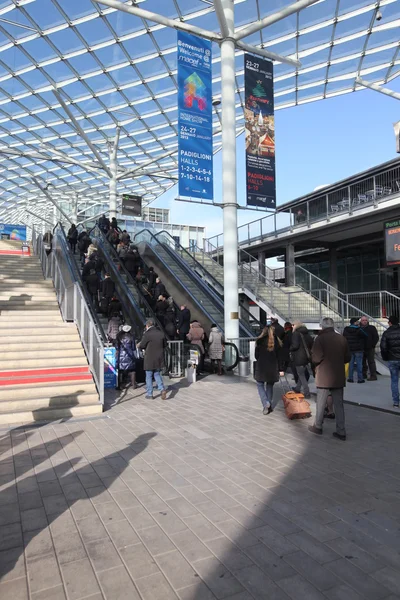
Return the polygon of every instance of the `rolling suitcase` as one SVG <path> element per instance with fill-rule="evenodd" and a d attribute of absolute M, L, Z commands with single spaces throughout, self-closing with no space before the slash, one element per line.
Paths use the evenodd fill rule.
<path fill-rule="evenodd" d="M 136 352 L 135 366 L 136 376 L 136 382 L 137 384 L 141 384 L 145 383 L 146 379 L 146 375 L 144 369 L 144 363 L 143 352 L 139 349 L 137 349 Z"/>
<path fill-rule="evenodd" d="M 284 394 L 283 392 L 282 398 L 286 415 L 289 420 L 299 419 L 303 419 L 311 417 L 311 410 L 309 402 L 305 399 L 303 394 L 292 391 L 286 376 L 285 374 L 283 377 L 280 377 L 280 381 Z"/>

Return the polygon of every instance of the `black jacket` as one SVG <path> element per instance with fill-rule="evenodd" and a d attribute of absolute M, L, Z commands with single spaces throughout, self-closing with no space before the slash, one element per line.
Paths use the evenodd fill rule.
<path fill-rule="evenodd" d="M 255 373 L 255 378 L 257 382 L 276 383 L 279 379 L 279 373 L 281 358 L 281 347 L 275 334 L 274 338 L 275 340 L 275 348 L 271 351 L 268 350 L 268 335 L 256 341 L 255 356 L 256 360 Z"/>
<path fill-rule="evenodd" d="M 70 240 L 76 243 L 77 239 L 78 239 L 78 230 L 75 228 L 73 228 L 71 227 L 68 232 L 67 237 Z"/>
<path fill-rule="evenodd" d="M 91 243 L 91 239 L 85 234 L 80 240 L 78 235 L 78 247 L 81 252 L 85 254 L 86 254 L 87 251 Z"/>
<path fill-rule="evenodd" d="M 379 340 L 379 335 L 375 326 L 369 324 L 365 327 L 360 328 L 366 333 L 367 337 L 366 344 L 365 348 L 368 350 L 375 348 Z"/>
<path fill-rule="evenodd" d="M 276 336 L 281 340 L 283 341 L 285 333 L 284 328 L 278 323 L 280 322 L 275 322 L 273 323 L 272 324 L 273 329 L 274 328 Z"/>
<path fill-rule="evenodd" d="M 151 291 L 155 286 L 156 284 L 156 279 L 158 278 L 158 274 L 156 272 L 152 271 L 150 271 L 148 275 L 148 286 Z"/>
<path fill-rule="evenodd" d="M 380 345 L 382 357 L 385 360 L 400 360 L 400 325 L 392 325 L 384 332 L 382 336 Z"/>
<path fill-rule="evenodd" d="M 140 349 L 145 350 L 144 363 L 144 370 L 148 371 L 158 370 L 162 370 L 164 366 L 164 350 L 166 343 L 164 334 L 157 327 L 151 327 L 145 332 L 139 345 Z"/>
<path fill-rule="evenodd" d="M 309 358 L 311 355 L 311 351 L 313 344 L 313 338 L 309 333 L 307 327 L 303 326 L 295 330 L 292 335 L 292 339 L 290 348 L 290 352 L 292 357 L 293 362 L 295 366 L 305 366 L 310 362 Z M 306 351 L 305 346 L 307 347 L 308 351 L 308 356 Z"/>
<path fill-rule="evenodd" d="M 167 301 L 165 300 L 161 300 L 163 301 L 157 301 L 155 309 L 156 315 L 160 317 L 164 317 L 167 311 L 168 307 L 169 306 Z"/>
<path fill-rule="evenodd" d="M 101 283 L 100 287 L 101 293 L 103 297 L 112 298 L 115 292 L 115 285 L 114 281 L 110 278 L 105 278 Z"/>
<path fill-rule="evenodd" d="M 167 296 L 167 293 L 165 285 L 161 282 L 160 282 L 156 284 L 154 290 L 154 296 L 157 301 L 159 299 L 157 298 L 161 295 Z"/>
<path fill-rule="evenodd" d="M 349 349 L 351 353 L 358 352 L 362 352 L 365 350 L 367 339 L 367 335 L 359 326 L 351 325 L 344 328 L 343 335 L 346 339 L 348 343 Z"/>
<path fill-rule="evenodd" d="M 178 313 L 178 327 L 180 334 L 188 334 L 190 329 L 191 314 L 189 309 L 185 308 Z"/>
<path fill-rule="evenodd" d="M 115 300 L 110 302 L 108 309 L 108 318 L 111 318 L 114 313 L 122 314 L 122 306 L 121 302 L 117 299 Z"/>
<path fill-rule="evenodd" d="M 89 276 L 91 269 L 96 270 L 95 260 L 89 260 L 84 266 L 82 270 L 82 278 L 83 280 L 87 280 L 88 275 Z"/>
<path fill-rule="evenodd" d="M 91 294 L 96 294 L 99 289 L 99 280 L 97 275 L 93 273 L 93 275 L 89 274 L 86 278 L 86 283 L 88 290 Z"/>
<path fill-rule="evenodd" d="M 132 273 L 136 271 L 139 265 L 140 259 L 137 252 L 136 252 L 129 250 L 125 256 L 123 261 L 125 266 L 128 271 Z"/>

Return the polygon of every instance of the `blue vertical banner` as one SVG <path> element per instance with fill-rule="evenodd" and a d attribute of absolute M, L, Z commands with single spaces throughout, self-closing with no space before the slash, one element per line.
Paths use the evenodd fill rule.
<path fill-rule="evenodd" d="M 178 32 L 178 107 L 179 149 L 179 195 L 205 199 L 213 199 L 213 154 L 212 131 L 212 46 L 211 42 L 184 32 Z"/>
<path fill-rule="evenodd" d="M 104 389 L 117 388 L 117 371 L 116 364 L 117 363 L 116 356 L 116 347 L 104 347 Z"/>

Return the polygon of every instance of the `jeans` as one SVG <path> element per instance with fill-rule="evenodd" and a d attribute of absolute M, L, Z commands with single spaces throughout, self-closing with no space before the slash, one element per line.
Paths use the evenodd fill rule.
<path fill-rule="evenodd" d="M 343 399 L 343 388 L 336 388 L 332 389 L 322 388 L 318 388 L 317 391 L 316 412 L 316 416 L 314 425 L 319 429 L 322 429 L 325 408 L 328 396 L 331 395 L 333 401 L 336 420 L 336 430 L 339 435 L 346 435 L 345 424 L 345 419 Z"/>
<path fill-rule="evenodd" d="M 297 366 L 296 368 L 298 376 L 298 378 L 297 385 L 295 386 L 295 390 L 298 394 L 303 388 L 303 392 L 305 396 L 309 396 L 310 394 L 307 377 L 306 376 L 307 366 Z"/>
<path fill-rule="evenodd" d="M 263 408 L 267 408 L 272 405 L 273 393 L 273 388 L 274 384 L 272 383 L 257 382 L 257 387 L 260 398 Z"/>
<path fill-rule="evenodd" d="M 161 373 L 159 370 L 149 371 L 146 370 L 146 395 L 149 396 L 153 396 L 153 374 L 159 391 L 164 391 L 165 389 L 162 378 Z"/>
<path fill-rule="evenodd" d="M 391 381 L 391 388 L 393 403 L 395 405 L 399 405 L 399 380 L 400 364 L 400 360 L 391 360 L 387 362 L 390 371 Z"/>
<path fill-rule="evenodd" d="M 354 368 L 356 364 L 357 373 L 357 377 L 358 381 L 364 380 L 363 375 L 363 351 L 359 351 L 361 352 L 352 352 L 351 354 L 351 358 L 349 368 L 349 379 L 353 379 L 354 373 Z"/>

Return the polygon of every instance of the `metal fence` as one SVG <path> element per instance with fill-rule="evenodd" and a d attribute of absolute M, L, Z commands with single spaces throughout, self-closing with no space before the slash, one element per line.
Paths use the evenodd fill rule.
<path fill-rule="evenodd" d="M 178 378 L 183 376 L 185 371 L 185 367 L 184 360 L 185 359 L 184 352 L 183 341 L 179 340 L 168 340 L 169 358 L 169 371 L 170 377 L 174 378 Z"/>
<path fill-rule="evenodd" d="M 99 396 L 100 403 L 104 405 L 104 347 L 103 342 L 78 282 L 74 281 L 72 273 L 66 274 L 68 270 L 59 260 L 61 250 L 54 246 L 48 257 L 41 236 L 37 236 L 34 230 L 32 236 L 32 243 L 34 252 L 40 259 L 45 278 L 52 278 L 62 316 L 65 321 L 72 321 L 76 323 L 80 337 Z"/>

